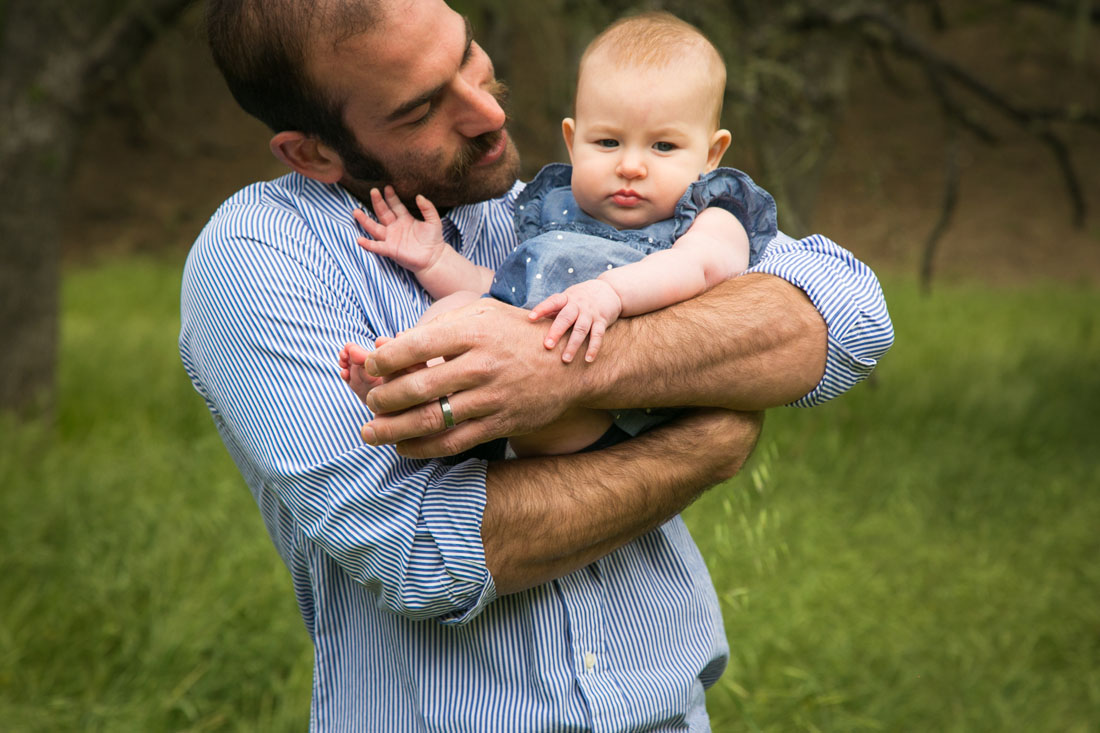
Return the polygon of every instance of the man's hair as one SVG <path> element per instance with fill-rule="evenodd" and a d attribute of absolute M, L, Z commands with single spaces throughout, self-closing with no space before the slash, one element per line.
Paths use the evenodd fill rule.
<path fill-rule="evenodd" d="M 714 124 L 719 127 L 726 82 L 726 67 L 721 55 L 710 40 L 696 27 L 667 12 L 655 11 L 624 17 L 613 23 L 604 30 L 588 45 L 581 58 L 578 71 L 578 84 L 590 57 L 597 54 L 617 68 L 640 67 L 660 69 L 692 56 L 705 83 L 704 91 L 713 97 L 715 107 Z"/>
<path fill-rule="evenodd" d="M 332 98 L 311 76 L 307 68 L 310 55 L 325 44 L 335 45 L 348 38 L 367 31 L 377 22 L 379 11 L 377 0 L 208 0 L 206 12 L 206 31 L 212 55 L 234 98 L 244 110 L 264 123 L 274 132 L 294 130 L 316 137 L 334 148 L 343 156 L 359 151 L 358 143 L 343 121 L 344 100 Z"/>

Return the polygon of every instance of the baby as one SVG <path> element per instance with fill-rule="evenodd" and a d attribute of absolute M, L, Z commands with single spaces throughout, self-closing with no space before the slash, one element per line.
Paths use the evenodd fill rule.
<path fill-rule="evenodd" d="M 370 192 L 377 221 L 358 210 L 355 219 L 373 239 L 361 238 L 358 244 L 411 270 L 428 293 L 437 299 L 423 321 L 485 294 L 530 310 L 531 320 L 554 317 L 543 345 L 553 349 L 568 331 L 561 358 L 570 362 L 588 340 L 584 360 L 595 360 L 605 331 L 617 318 L 650 312 L 697 295 L 745 270 L 777 233 L 773 198 L 738 170 L 717 167 L 732 138 L 719 126 L 726 69 L 716 49 L 697 29 L 667 13 L 649 13 L 615 22 L 591 43 L 581 58 L 575 101 L 575 117 L 563 119 L 562 130 L 573 167 L 557 163 L 544 168 L 516 199 L 516 230 L 522 243 L 495 273 L 468 261 L 443 241 L 440 215 L 423 195 L 415 199 L 424 220 L 415 219 L 390 188 Z M 542 431 L 509 439 L 518 455 L 566 453 L 610 445 L 668 418 L 664 411 L 626 410 L 612 415 L 603 410 L 576 410 Z M 363 364 L 367 351 L 350 343 L 339 356 L 344 376 Z"/>

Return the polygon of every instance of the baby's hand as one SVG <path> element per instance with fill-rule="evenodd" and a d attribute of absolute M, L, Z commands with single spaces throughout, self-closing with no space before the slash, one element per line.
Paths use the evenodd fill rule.
<path fill-rule="evenodd" d="M 544 344 L 547 349 L 553 348 L 564 333 L 572 326 L 572 333 L 563 350 L 562 357 L 563 362 L 570 362 L 587 337 L 590 342 L 584 359 L 588 362 L 593 362 L 600 348 L 604 332 L 620 315 L 622 308 L 620 296 L 610 285 L 601 280 L 593 279 L 576 284 L 557 294 L 551 296 L 534 307 L 529 316 L 533 320 L 557 314 L 549 329 Z"/>
<path fill-rule="evenodd" d="M 371 203 L 378 220 L 377 222 L 362 210 L 353 210 L 353 216 L 359 224 L 373 239 L 361 237 L 356 242 L 366 250 L 391 259 L 415 274 L 432 266 L 443 253 L 446 245 L 443 238 L 441 221 L 438 213 L 430 201 L 423 196 L 417 194 L 416 201 L 424 220 L 417 220 L 399 199 L 392 187 L 387 185 L 385 189 L 385 197 L 375 188 L 371 190 Z"/>

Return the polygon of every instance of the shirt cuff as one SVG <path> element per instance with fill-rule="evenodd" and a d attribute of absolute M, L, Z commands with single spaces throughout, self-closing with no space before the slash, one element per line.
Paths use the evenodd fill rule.
<path fill-rule="evenodd" d="M 819 234 L 803 240 L 773 243 L 761 262 L 747 271 L 771 274 L 787 281 L 804 291 L 824 319 L 828 332 L 826 365 L 822 379 L 814 389 L 789 405 L 799 407 L 809 407 L 823 403 L 847 391 L 871 374 L 881 356 L 893 343 L 893 331 L 879 284 L 871 270 L 847 251 Z"/>
<path fill-rule="evenodd" d="M 449 481 L 437 483 L 425 494 L 422 506 L 422 533 L 416 544 L 430 548 L 428 564 L 438 557 L 443 571 L 454 590 L 452 594 L 453 610 L 438 616 L 437 620 L 444 625 L 461 625 L 478 616 L 497 596 L 495 585 L 486 565 L 481 537 L 481 527 L 485 504 L 485 487 L 486 460 L 471 459 L 446 468 Z M 415 566 L 417 560 L 413 557 L 410 562 Z"/>

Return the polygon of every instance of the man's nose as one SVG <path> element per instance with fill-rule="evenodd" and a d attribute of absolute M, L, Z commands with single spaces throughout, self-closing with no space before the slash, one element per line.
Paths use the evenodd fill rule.
<path fill-rule="evenodd" d="M 497 82 L 492 80 L 482 85 L 472 85 L 461 79 L 459 94 L 460 109 L 456 125 L 458 132 L 467 138 L 474 138 L 487 132 L 498 130 L 503 126 L 506 120 L 506 114 L 493 93 L 497 88 Z"/>

